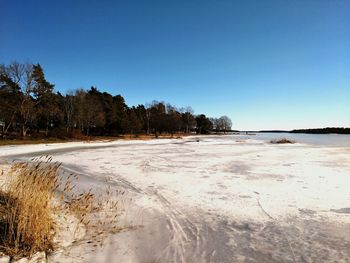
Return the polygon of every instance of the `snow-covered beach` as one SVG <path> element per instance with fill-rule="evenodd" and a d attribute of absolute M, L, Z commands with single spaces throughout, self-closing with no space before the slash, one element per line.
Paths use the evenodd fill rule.
<path fill-rule="evenodd" d="M 135 226 L 134 229 L 111 235 L 105 246 L 88 253 L 89 244 L 78 243 L 71 248 L 72 257 L 64 260 L 76 263 L 77 256 L 83 262 L 189 262 L 350 262 L 350 147 L 318 145 L 301 143 L 278 145 L 259 138 L 229 135 L 225 136 L 193 136 L 180 139 L 167 139 L 144 141 L 120 141 L 87 143 L 77 142 L 61 144 L 12 146 L 0 147 L 1 160 L 27 160 L 34 156 L 50 154 L 54 161 L 62 162 L 62 169 L 82 175 L 77 188 L 112 186 L 112 188 L 125 189 L 127 196 L 124 201 L 125 211 L 119 219 L 121 224 Z M 50 258 L 51 262 L 62 262 L 58 254 Z"/>

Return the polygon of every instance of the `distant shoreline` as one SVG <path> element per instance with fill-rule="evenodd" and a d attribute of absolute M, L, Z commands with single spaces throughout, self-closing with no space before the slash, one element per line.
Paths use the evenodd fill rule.
<path fill-rule="evenodd" d="M 295 133 L 314 134 L 350 134 L 350 128 L 334 127 L 328 127 L 326 128 L 322 128 L 302 129 L 295 129 L 290 131 L 286 130 L 271 130 L 251 131 L 240 131 L 242 132 L 246 132 L 250 133 L 254 132 L 265 133 Z"/>

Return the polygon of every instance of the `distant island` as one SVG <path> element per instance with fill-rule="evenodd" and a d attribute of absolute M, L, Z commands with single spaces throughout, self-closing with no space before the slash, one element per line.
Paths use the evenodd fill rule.
<path fill-rule="evenodd" d="M 324 128 L 306 129 L 296 129 L 289 132 L 291 133 L 298 133 L 317 134 L 350 134 L 350 128 L 336 127 L 326 127 L 328 128 Z"/>
<path fill-rule="evenodd" d="M 262 133 L 296 133 L 315 134 L 350 134 L 350 128 L 338 127 L 325 127 L 327 128 L 323 128 L 303 129 L 295 129 L 290 131 L 282 130 L 264 130 L 258 132 Z"/>

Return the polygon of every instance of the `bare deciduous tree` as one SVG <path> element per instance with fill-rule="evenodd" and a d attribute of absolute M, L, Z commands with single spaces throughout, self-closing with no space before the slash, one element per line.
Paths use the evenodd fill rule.
<path fill-rule="evenodd" d="M 22 136 L 26 136 L 27 132 L 30 128 L 30 125 L 35 121 L 36 117 L 35 101 L 34 101 L 32 96 L 33 92 L 34 85 L 33 72 L 33 65 L 28 63 L 24 64 L 21 64 L 15 61 L 10 64 L 5 68 L 5 72 L 8 77 L 19 87 L 22 93 L 20 98 L 19 107 L 18 111 L 19 111 L 20 118 L 21 132 Z"/>

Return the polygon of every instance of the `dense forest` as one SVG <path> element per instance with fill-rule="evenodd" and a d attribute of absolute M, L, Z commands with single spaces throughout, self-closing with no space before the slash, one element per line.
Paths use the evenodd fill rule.
<path fill-rule="evenodd" d="M 156 101 L 143 105 L 129 107 L 121 95 L 112 95 L 93 86 L 89 90 L 79 89 L 63 94 L 54 91 L 54 85 L 45 78 L 44 71 L 40 64 L 34 64 L 13 62 L 7 65 L 0 64 L 0 131 L 3 137 L 19 136 L 24 137 L 29 136 L 33 137 L 38 136 L 63 138 L 76 137 L 80 135 L 116 136 L 122 134 L 132 134 L 137 135 L 142 133 L 158 135 L 164 133 L 170 134 L 195 132 L 205 134 L 211 131 L 222 132 L 231 130 L 231 121 L 226 115 L 219 118 L 209 118 L 203 114 L 194 115 L 192 107 L 178 108 L 168 103 Z"/>

